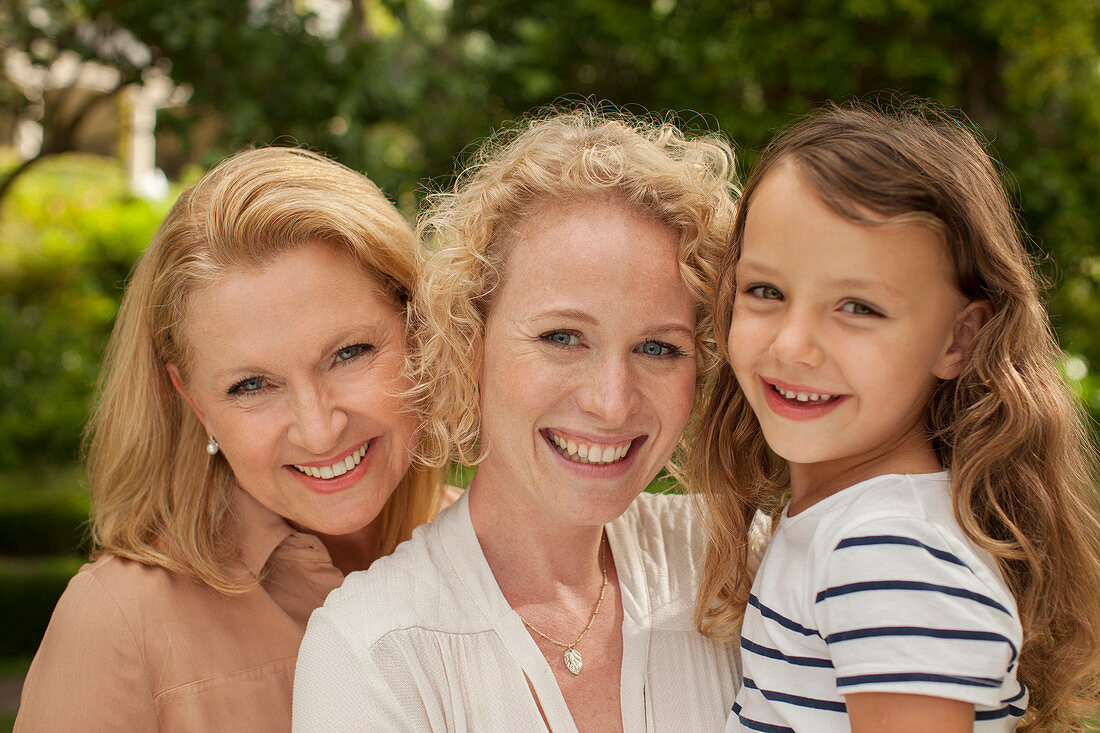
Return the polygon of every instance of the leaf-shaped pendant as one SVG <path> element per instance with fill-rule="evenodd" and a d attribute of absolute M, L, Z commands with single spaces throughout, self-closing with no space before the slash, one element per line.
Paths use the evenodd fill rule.
<path fill-rule="evenodd" d="M 567 648 L 564 654 L 564 660 L 568 671 L 574 675 L 578 675 L 581 671 L 583 666 L 583 660 L 580 653 L 572 648 Z"/>

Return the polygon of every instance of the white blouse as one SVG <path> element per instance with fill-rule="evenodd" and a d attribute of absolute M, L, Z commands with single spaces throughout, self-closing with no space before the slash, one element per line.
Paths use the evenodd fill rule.
<path fill-rule="evenodd" d="M 551 669 L 537 645 L 501 593 L 475 536 L 465 495 L 428 525 L 422 526 L 390 556 L 377 560 L 369 570 L 352 573 L 311 617 L 298 657 L 293 704 L 294 731 L 528 731 L 549 728 L 555 733 L 577 731 Z M 621 704 L 624 731 L 721 731 L 740 682 L 737 644 L 712 642 L 697 631 L 691 618 L 704 533 L 686 496 L 642 494 L 606 531 L 617 568 L 623 606 Z"/>

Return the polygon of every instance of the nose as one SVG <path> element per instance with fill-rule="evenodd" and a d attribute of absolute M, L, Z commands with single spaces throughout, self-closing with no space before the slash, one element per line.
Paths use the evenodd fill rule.
<path fill-rule="evenodd" d="M 810 367 L 820 366 L 825 356 L 819 341 L 821 325 L 811 314 L 791 309 L 779 325 L 772 342 L 771 351 L 778 360 L 784 363 Z"/>
<path fill-rule="evenodd" d="M 339 406 L 334 398 L 318 388 L 310 388 L 296 393 L 293 405 L 293 415 L 288 437 L 291 442 L 316 455 L 323 456 L 338 447 L 339 440 L 348 422 L 347 413 Z"/>
<path fill-rule="evenodd" d="M 627 360 L 619 355 L 608 355 L 595 363 L 594 368 L 584 375 L 585 384 L 578 392 L 578 404 L 583 411 L 597 418 L 602 426 L 615 427 L 626 424 L 637 408 L 637 376 L 633 373 Z"/>

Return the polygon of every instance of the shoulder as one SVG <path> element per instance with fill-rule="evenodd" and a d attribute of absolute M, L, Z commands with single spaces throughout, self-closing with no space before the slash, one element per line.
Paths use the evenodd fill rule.
<path fill-rule="evenodd" d="M 703 527 L 697 518 L 691 497 L 684 495 L 643 493 L 637 497 L 624 514 L 607 525 L 621 584 L 630 588 L 634 596 L 647 597 L 650 610 L 659 616 L 653 619 L 654 623 L 691 626 L 691 614 L 703 552 Z"/>
<path fill-rule="evenodd" d="M 902 604 L 911 612 L 923 607 L 929 612 L 989 617 L 982 623 L 1000 627 L 1015 641 L 1019 637 L 1016 603 L 993 558 L 968 538 L 952 517 L 949 483 L 917 476 L 885 483 L 880 492 L 863 507 L 834 520 L 834 524 L 816 548 L 820 560 L 814 583 L 818 607 L 842 608 L 847 615 L 859 614 L 871 599 L 879 609 L 884 602 Z"/>
<path fill-rule="evenodd" d="M 1022 630 L 1014 598 L 991 556 L 968 539 L 952 517 L 949 480 L 915 476 L 883 482 L 850 506 L 853 511 L 832 517 L 836 526 L 818 549 L 821 557 L 805 601 L 812 606 L 818 629 L 829 649 L 842 694 L 852 691 L 896 691 L 966 700 L 988 706 L 1018 692 L 1013 676 L 1022 642 Z"/>
<path fill-rule="evenodd" d="M 150 648 L 171 627 L 175 633 L 205 628 L 212 597 L 219 594 L 203 584 L 160 567 L 148 565 L 107 553 L 82 567 L 71 579 L 55 607 L 43 646 L 48 642 L 69 649 L 105 649 L 112 646 L 131 646 L 142 656 L 153 653 Z"/>
<path fill-rule="evenodd" d="M 702 556 L 704 529 L 697 516 L 694 504 L 690 496 L 675 494 L 652 494 L 642 492 L 621 516 L 608 525 L 608 530 L 621 545 L 637 547 L 649 570 L 648 575 L 659 574 L 693 575 L 696 563 Z"/>
<path fill-rule="evenodd" d="M 968 538 L 955 520 L 952 504 L 950 479 L 944 474 L 917 475 L 885 476 L 854 488 L 859 491 L 821 521 L 815 540 L 819 549 L 831 553 L 847 549 L 853 556 L 862 552 L 885 556 L 900 555 L 929 562 L 933 560 L 968 569 L 982 576 L 991 571 L 996 575 L 996 565 L 991 557 Z"/>
<path fill-rule="evenodd" d="M 143 614 L 139 611 L 150 600 L 154 599 L 161 603 L 169 596 L 178 594 L 180 589 L 194 584 L 180 578 L 166 569 L 126 559 L 108 553 L 81 567 L 68 584 L 55 610 L 55 615 L 77 614 L 84 617 L 88 613 L 115 615 L 130 617 Z"/>
<path fill-rule="evenodd" d="M 149 590 L 140 579 L 157 575 L 156 570 L 108 554 L 83 567 L 71 580 L 56 606 L 45 635 L 26 676 L 20 708 L 20 724 L 29 729 L 74 729 L 75 721 L 80 719 L 80 730 L 123 729 L 132 724 L 144 726 L 151 720 L 154 695 L 148 651 L 144 642 L 145 624 L 137 598 Z"/>
<path fill-rule="evenodd" d="M 156 575 L 155 569 L 151 572 L 139 563 L 124 560 L 107 553 L 94 561 L 86 564 L 71 578 L 57 604 L 51 619 L 49 634 L 65 634 L 69 626 L 80 627 L 93 633 L 80 633 L 73 641 L 81 639 L 83 644 L 99 644 L 125 633 L 127 621 L 132 617 L 136 598 L 146 591 L 145 577 Z"/>
<path fill-rule="evenodd" d="M 890 532 L 892 528 L 902 529 L 920 536 L 959 535 L 951 510 L 950 483 L 941 473 L 930 477 L 905 475 L 880 476 L 845 489 L 795 517 L 784 517 L 782 524 L 785 530 L 802 524 L 811 528 L 813 550 L 817 552 L 832 552 L 842 542 L 852 537 Z"/>
<path fill-rule="evenodd" d="M 694 504 L 689 496 L 678 494 L 652 494 L 644 491 L 632 503 L 624 513 L 610 524 L 616 530 L 634 534 L 644 547 L 648 546 L 660 548 L 668 541 L 692 542 L 701 539 L 701 526 L 697 519 Z"/>
<path fill-rule="evenodd" d="M 322 607 L 315 611 L 310 619 L 310 631 L 322 625 L 337 631 L 355 646 L 369 647 L 390 633 L 417 628 L 434 631 L 459 632 L 470 616 L 461 610 L 464 606 L 461 584 L 453 572 L 454 563 L 463 559 L 448 551 L 444 536 L 457 530 L 455 525 L 463 523 L 460 504 L 445 508 L 432 523 L 418 527 L 409 540 L 400 544 L 392 554 L 378 559 L 367 570 L 350 573 L 341 586 L 330 594 Z M 305 641 L 309 644 L 309 630 Z"/>

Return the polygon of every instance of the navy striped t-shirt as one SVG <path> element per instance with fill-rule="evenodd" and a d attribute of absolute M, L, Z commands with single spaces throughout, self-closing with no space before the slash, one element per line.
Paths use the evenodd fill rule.
<path fill-rule="evenodd" d="M 953 518 L 948 474 L 882 475 L 842 490 L 793 517 L 782 517 L 760 564 L 744 621 L 741 644 L 744 682 L 731 711 L 727 731 L 810 732 L 849 731 L 844 695 L 856 692 L 889 692 L 926 695 L 972 702 L 975 706 L 975 732 L 1012 731 L 1027 705 L 1027 693 L 1015 679 L 1022 633 L 1015 603 L 992 557 L 968 540 Z"/>

